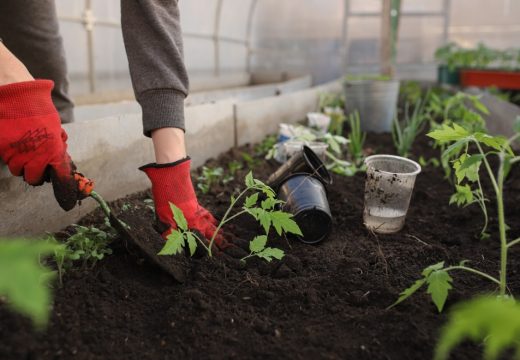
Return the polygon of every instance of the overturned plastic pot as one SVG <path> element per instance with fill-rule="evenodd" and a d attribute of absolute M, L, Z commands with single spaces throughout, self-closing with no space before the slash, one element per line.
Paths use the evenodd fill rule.
<path fill-rule="evenodd" d="M 302 151 L 298 152 L 272 174 L 267 180 L 267 184 L 277 192 L 284 181 L 293 175 L 297 173 L 309 174 L 320 181 L 325 185 L 329 185 L 332 184 L 332 178 L 325 165 L 314 151 L 307 146 L 303 146 Z"/>
<path fill-rule="evenodd" d="M 308 244 L 315 244 L 324 240 L 330 233 L 332 229 L 332 218 L 324 184 L 316 178 L 307 174 L 294 174 L 283 182 L 280 187 L 278 193 L 278 198 L 285 202 L 283 209 L 284 211 L 292 214 L 294 220 L 301 229 L 303 236 L 295 236 L 302 242 Z"/>

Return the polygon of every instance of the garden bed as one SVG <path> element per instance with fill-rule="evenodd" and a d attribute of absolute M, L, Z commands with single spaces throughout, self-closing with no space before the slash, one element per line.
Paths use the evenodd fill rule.
<path fill-rule="evenodd" d="M 464 209 L 447 205 L 454 188 L 443 177 L 443 170 L 429 166 L 418 176 L 405 228 L 396 235 L 374 235 L 367 231 L 362 222 L 364 187 L 364 173 L 352 177 L 334 176 L 334 185 L 329 188 L 329 199 L 334 222 L 333 232 L 327 240 L 316 246 L 274 238 L 270 244 L 284 249 L 287 255 L 282 261 L 269 264 L 257 260 L 249 261 L 246 269 L 241 269 L 220 258 L 192 259 L 188 281 L 180 284 L 136 255 L 130 254 L 117 240 L 113 245 L 114 252 L 88 272 L 73 272 L 65 277 L 63 287 L 56 290 L 54 310 L 46 332 L 36 332 L 29 321 L 0 307 L 0 359 L 29 359 L 238 358 L 267 358 L 416 359 L 431 359 L 439 330 L 446 320 L 446 314 L 439 314 L 424 291 L 392 309 L 386 310 L 397 298 L 399 293 L 417 279 L 426 266 L 442 261 L 454 264 L 466 258 L 475 267 L 493 274 L 497 274 L 499 263 L 496 218 L 491 205 L 491 240 L 478 240 L 483 215 L 476 204 Z M 234 181 L 214 187 L 207 195 L 200 195 L 200 201 L 219 217 L 223 216 L 234 188 L 242 187 L 247 169 L 237 172 Z M 494 291 L 490 283 L 468 273 L 457 273 L 446 307 L 484 291 Z M 520 185 L 519 172 L 514 169 L 506 185 L 506 209 L 509 220 L 519 217 Z M 151 218 L 154 213 L 142 202 L 151 195 L 144 192 L 116 202 L 113 207 Z M 395 153 L 390 135 L 369 134 L 365 148 L 377 153 Z M 248 218 L 238 218 L 234 224 L 234 233 L 241 238 L 251 239 L 259 232 L 256 223 Z M 511 293 L 520 292 L 518 250 L 512 249 L 509 267 Z M 453 352 L 452 359 L 480 359 L 481 350 L 478 345 L 466 343 Z M 226 168 L 231 159 L 242 161 L 241 151 L 254 152 L 251 147 L 232 150 L 207 164 Z M 439 155 L 422 135 L 414 146 L 413 153 L 428 158 Z M 260 161 L 253 171 L 256 178 L 265 179 L 278 167 L 275 163 Z M 84 219 L 83 224 L 101 224 L 103 216 L 97 211 Z M 520 236 L 520 222 L 510 223 L 512 238 Z"/>

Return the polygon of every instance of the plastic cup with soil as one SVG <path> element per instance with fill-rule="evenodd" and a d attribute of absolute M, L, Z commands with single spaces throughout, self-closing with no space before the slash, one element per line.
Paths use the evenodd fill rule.
<path fill-rule="evenodd" d="M 331 118 L 325 114 L 314 112 L 312 112 L 307 114 L 308 124 L 309 127 L 317 129 L 323 135 L 327 133 L 329 126 L 330 126 Z"/>
<path fill-rule="evenodd" d="M 377 233 L 386 234 L 396 233 L 401 230 L 404 225 L 415 182 L 416 177 L 421 171 L 420 165 L 413 161 L 402 157 L 391 155 L 376 155 L 365 158 L 365 163 L 367 167 L 365 190 L 364 223 L 368 229 Z"/>
<path fill-rule="evenodd" d="M 330 234 L 332 227 L 332 219 L 325 186 L 319 179 L 304 173 L 294 174 L 283 182 L 278 191 L 278 198 L 285 202 L 283 210 L 292 214 L 294 220 L 299 226 L 302 232 L 303 236 L 295 236 L 301 241 L 308 244 L 315 244 L 321 242 Z"/>
<path fill-rule="evenodd" d="M 303 150 L 298 152 L 294 155 L 286 162 L 281 166 L 272 174 L 268 177 L 267 184 L 277 191 L 283 182 L 294 174 L 299 173 L 308 174 L 318 179 L 323 183 L 327 185 L 332 184 L 332 178 L 324 163 L 314 151 L 308 146 L 304 145 Z"/>
<path fill-rule="evenodd" d="M 294 156 L 294 155 L 303 151 L 303 146 L 307 146 L 312 149 L 317 156 L 323 161 L 327 160 L 326 159 L 326 152 L 328 148 L 328 144 L 321 142 L 310 142 L 295 140 L 289 140 L 284 143 L 284 150 L 286 158 L 289 159 Z"/>

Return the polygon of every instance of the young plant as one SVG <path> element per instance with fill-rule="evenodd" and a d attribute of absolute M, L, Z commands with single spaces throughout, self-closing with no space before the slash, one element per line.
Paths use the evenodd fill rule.
<path fill-rule="evenodd" d="M 457 304 L 450 313 L 448 322 L 443 328 L 435 350 L 434 360 L 444 360 L 448 359 L 450 352 L 459 344 L 466 340 L 478 341 L 482 345 L 484 353 L 484 359 L 495 360 L 506 350 L 510 348 L 515 349 L 517 359 L 520 352 L 520 312 L 520 305 L 513 298 L 481 297 L 461 304 Z"/>
<path fill-rule="evenodd" d="M 29 317 L 37 328 L 41 328 L 45 326 L 48 320 L 51 307 L 52 295 L 50 286 L 55 276 L 55 272 L 40 264 L 40 258 L 53 253 L 56 248 L 56 244 L 51 244 L 45 241 L 32 241 L 21 239 L 0 239 L 0 299 L 4 298 L 7 305 L 12 310 Z"/>
<path fill-rule="evenodd" d="M 325 108 L 324 113 L 330 117 L 331 121 L 329 127 L 329 133 L 339 136 L 343 134 L 344 128 L 344 124 L 347 119 L 345 115 L 342 107 L 336 107 L 334 108 Z"/>
<path fill-rule="evenodd" d="M 407 157 L 417 136 L 424 128 L 427 119 L 424 113 L 424 106 L 425 102 L 420 99 L 416 102 L 411 117 L 409 114 L 409 103 L 405 103 L 405 109 L 404 113 L 405 119 L 401 124 L 396 116 L 394 119 L 392 133 L 392 138 L 398 154 L 403 157 Z"/>
<path fill-rule="evenodd" d="M 222 167 L 211 168 L 204 166 L 202 168 L 202 175 L 198 177 L 198 181 L 197 186 L 202 192 L 202 193 L 207 194 L 210 190 L 212 186 L 219 183 L 220 179 L 224 176 L 224 172 Z"/>
<path fill-rule="evenodd" d="M 423 278 L 417 281 L 409 288 L 403 291 L 397 301 L 393 306 L 403 301 L 414 293 L 425 284 L 429 285 L 428 290 L 439 311 L 442 311 L 448 292 L 451 288 L 452 277 L 448 274 L 453 271 L 463 270 L 480 276 L 498 285 L 500 297 L 506 296 L 507 282 L 507 273 L 508 253 L 510 248 L 520 243 L 520 238 L 508 242 L 504 203 L 504 182 L 513 164 L 520 161 L 520 156 L 514 156 L 510 144 L 520 136 L 518 133 L 509 140 L 499 136 L 491 136 L 483 132 L 472 132 L 454 123 L 452 126 L 446 125 L 439 129 L 431 132 L 427 135 L 449 147 L 445 150 L 445 155 L 457 157 L 454 166 L 459 181 L 466 180 L 470 189 L 476 183 L 480 192 L 483 196 L 480 184 L 480 175 L 478 169 L 483 165 L 495 193 L 497 204 L 500 251 L 500 269 L 498 273 L 498 278 L 470 267 L 463 261 L 459 265 L 445 267 L 443 262 L 430 266 L 423 271 Z M 499 160 L 498 172 L 494 173 L 487 158 L 495 154 Z M 470 154 L 472 148 L 476 148 L 476 153 Z"/>
<path fill-rule="evenodd" d="M 348 136 L 348 150 L 350 158 L 353 164 L 358 167 L 362 165 L 364 155 L 363 154 L 363 148 L 366 137 L 366 133 L 364 133 L 361 129 L 359 113 L 356 110 L 354 113 L 350 114 L 348 119 L 350 127 L 350 132 Z"/>
<path fill-rule="evenodd" d="M 245 179 L 246 188 L 239 193 L 236 197 L 232 195 L 230 204 L 211 239 L 209 239 L 209 243 L 205 242 L 198 234 L 188 229 L 187 223 L 181 211 L 172 204 L 171 205 L 173 218 L 178 225 L 178 229 L 172 231 L 168 237 L 165 245 L 158 255 L 173 255 L 181 252 L 188 246 L 192 256 L 196 250 L 196 246 L 201 245 L 211 258 L 216 236 L 223 226 L 241 215 L 248 214 L 257 220 L 261 225 L 265 232 L 265 236 L 268 236 L 272 227 L 279 236 L 290 233 L 297 235 L 302 235 L 301 231 L 291 215 L 278 209 L 282 202 L 276 198 L 275 192 L 268 186 L 259 180 L 253 178 L 252 172 L 249 172 Z M 269 253 L 273 254 L 272 250 L 262 253 L 262 249 L 253 252 L 266 255 L 265 256 L 257 255 L 267 259 Z M 232 215 L 233 209 L 239 204 L 245 196 L 241 209 Z M 271 258 L 275 258 L 280 255 L 280 251 L 275 251 Z M 253 246 L 255 250 L 259 248 L 260 239 Z M 260 207 L 258 205 L 260 194 L 263 194 L 264 200 L 260 201 Z M 250 196 L 246 196 L 249 192 Z"/>
<path fill-rule="evenodd" d="M 230 176 L 233 177 L 236 175 L 237 171 L 242 169 L 243 167 L 242 163 L 238 161 L 234 160 L 228 164 L 228 168 Z"/>
<path fill-rule="evenodd" d="M 241 155 L 242 159 L 245 161 L 246 165 L 249 170 L 252 170 L 258 166 L 261 162 L 261 160 L 254 157 L 245 152 L 242 152 Z"/>
<path fill-rule="evenodd" d="M 276 248 L 268 247 L 266 246 L 267 242 L 267 235 L 259 235 L 252 240 L 249 245 L 250 254 L 241 259 L 241 262 L 245 262 L 248 258 L 255 257 L 261 258 L 269 262 L 275 259 L 281 260 L 284 256 L 283 250 Z"/>
<path fill-rule="evenodd" d="M 277 142 L 277 136 L 275 135 L 268 135 L 263 141 L 255 146 L 254 150 L 256 155 L 260 156 L 262 157 L 267 155 L 268 153 L 273 147 Z"/>

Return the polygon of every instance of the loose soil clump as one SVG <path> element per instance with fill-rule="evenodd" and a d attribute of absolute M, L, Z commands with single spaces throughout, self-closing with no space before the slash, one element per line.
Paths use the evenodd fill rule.
<path fill-rule="evenodd" d="M 483 217 L 477 205 L 462 209 L 447 205 L 453 189 L 439 168 L 426 167 L 418 177 L 404 230 L 395 235 L 374 235 L 364 227 L 362 218 L 365 175 L 361 173 L 353 177 L 336 176 L 328 194 L 333 220 L 333 231 L 326 241 L 314 246 L 279 238 L 270 239 L 270 245 L 285 249 L 285 259 L 270 264 L 254 259 L 244 269 L 220 257 L 191 259 L 185 281 L 182 285 L 116 240 L 113 245 L 114 254 L 103 260 L 91 271 L 68 273 L 63 287 L 55 290 L 55 303 L 49 327 L 45 332 L 35 332 L 30 322 L 0 306 L 0 359 L 129 359 L 210 358 L 215 359 L 272 358 L 303 359 L 431 359 L 440 329 L 447 319 L 445 314 L 439 314 L 424 291 L 391 310 L 386 308 L 397 299 L 399 293 L 417 279 L 426 266 L 442 261 L 452 264 L 468 259 L 474 267 L 496 275 L 499 267 L 499 246 L 494 205 L 490 204 L 490 239 L 478 240 Z M 248 171 L 244 168 L 237 173 L 233 182 L 216 186 L 206 195 L 200 194 L 200 202 L 220 218 L 229 204 L 229 198 L 235 188 L 243 188 L 243 178 Z M 455 288 L 449 295 L 446 310 L 456 303 L 480 293 L 494 290 L 488 282 L 466 272 L 453 275 Z M 512 239 L 520 235 L 520 223 L 512 221 L 520 216 L 520 172 L 514 169 L 506 185 L 506 212 Z M 152 217 L 152 211 L 142 202 L 151 195 L 146 191 L 111 204 L 120 211 L 129 204 L 132 216 Z M 241 239 L 252 239 L 260 230 L 252 218 L 242 217 L 233 222 L 231 229 Z M 369 134 L 366 145 L 374 153 L 394 153 L 390 136 Z M 241 151 L 254 154 L 252 146 L 232 150 L 206 165 L 226 167 L 231 160 L 242 161 Z M 514 249 L 511 254 L 509 282 L 511 293 L 519 293 L 519 253 Z M 452 359 L 480 359 L 481 350 L 478 345 L 465 343 L 454 352 Z M 423 135 L 414 147 L 413 153 L 428 158 L 438 155 Z M 277 168 L 277 164 L 263 161 L 254 170 L 255 178 L 265 179 Z M 101 224 L 104 218 L 97 210 L 85 218 L 82 224 Z"/>

